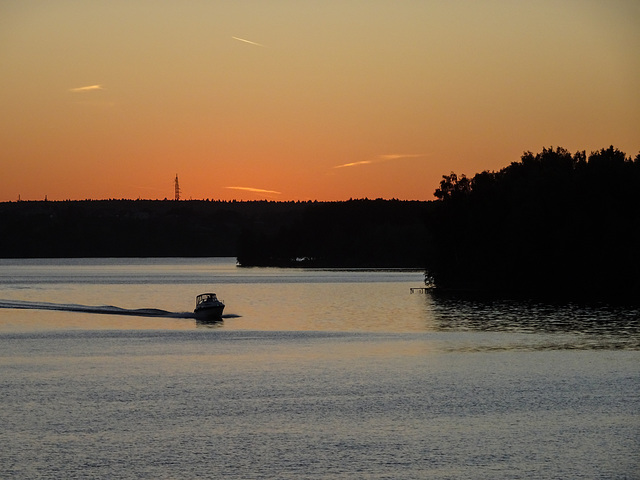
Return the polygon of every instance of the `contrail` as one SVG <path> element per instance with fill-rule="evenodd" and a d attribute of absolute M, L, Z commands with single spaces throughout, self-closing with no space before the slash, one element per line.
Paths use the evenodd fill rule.
<path fill-rule="evenodd" d="M 99 85 L 93 85 L 81 87 L 73 88 L 69 89 L 70 92 L 84 92 L 98 90 L 103 90 L 103 89 L 102 85 L 97 84 Z"/>
<path fill-rule="evenodd" d="M 375 160 L 366 160 L 338 165 L 333 167 L 334 169 L 364 165 L 376 163 L 380 163 L 389 161 L 394 160 L 410 158 L 418 158 L 428 156 L 425 154 L 387 154 L 383 155 L 379 155 Z"/>
<path fill-rule="evenodd" d="M 373 162 L 369 160 L 365 160 L 363 161 L 353 162 L 335 166 L 333 168 L 337 169 L 338 168 L 342 168 L 356 166 L 360 165 L 369 164 Z"/>
<path fill-rule="evenodd" d="M 269 190 L 254 188 L 250 187 L 228 186 L 227 189 L 231 189 L 247 191 L 257 193 L 279 194 L 281 194 L 281 192 Z"/>
<path fill-rule="evenodd" d="M 378 157 L 382 160 L 392 160 L 404 158 L 415 158 L 424 157 L 427 155 L 425 154 L 389 154 L 385 155 L 381 155 Z"/>
<path fill-rule="evenodd" d="M 253 45 L 261 47 L 265 47 L 265 45 L 255 42 L 241 38 L 233 36 L 231 37 L 234 39 L 243 42 Z"/>

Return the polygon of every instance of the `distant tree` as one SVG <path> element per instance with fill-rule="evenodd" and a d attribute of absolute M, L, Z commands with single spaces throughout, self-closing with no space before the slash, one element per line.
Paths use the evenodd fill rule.
<path fill-rule="evenodd" d="M 443 175 L 440 183 L 440 187 L 436 190 L 434 194 L 438 199 L 447 200 L 458 196 L 468 194 L 471 190 L 471 183 L 467 177 L 463 174 L 459 177 L 453 171 L 448 175 Z"/>

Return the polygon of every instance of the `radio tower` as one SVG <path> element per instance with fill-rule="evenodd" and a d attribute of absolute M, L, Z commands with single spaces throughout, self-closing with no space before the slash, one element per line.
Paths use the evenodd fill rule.
<path fill-rule="evenodd" d="M 180 199 L 180 190 L 178 178 L 178 176 L 176 173 L 175 182 L 175 201 L 179 201 Z"/>

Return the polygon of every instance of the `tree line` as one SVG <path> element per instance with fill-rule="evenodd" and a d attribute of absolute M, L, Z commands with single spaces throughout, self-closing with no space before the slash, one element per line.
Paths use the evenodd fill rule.
<path fill-rule="evenodd" d="M 318 267 L 425 268 L 425 243 L 428 238 L 427 226 L 424 221 L 424 213 L 428 208 L 429 202 L 412 201 L 359 199 L 342 202 L 316 202 L 307 204 L 300 214 L 275 228 L 247 230 L 240 236 L 238 250 L 238 264 L 245 266 Z"/>
<path fill-rule="evenodd" d="M 165 201 L 126 200 L 0 203 L 0 257 L 33 257 L 236 256 L 240 266 L 418 268 L 441 290 L 486 291 L 504 293 L 640 297 L 640 153 L 634 159 L 612 146 L 588 154 L 584 150 L 572 154 L 563 148 L 545 148 L 539 153 L 525 152 L 519 160 L 496 172 L 484 171 L 469 177 L 452 172 L 444 176 L 434 194 L 437 199 L 431 202 L 362 199 L 339 202 L 281 202 Z"/>
<path fill-rule="evenodd" d="M 605 295 L 640 296 L 640 153 L 633 160 L 614 146 L 587 154 L 583 150 L 572 154 L 563 148 L 546 148 L 540 153 L 525 152 L 519 162 L 515 162 L 497 172 L 484 171 L 471 178 L 453 173 L 444 175 L 436 192 L 436 207 L 427 221 L 433 240 L 426 262 L 427 271 L 439 289 L 504 292 L 535 294 L 600 296 Z"/>
<path fill-rule="evenodd" d="M 59 257 L 159 257 L 182 256 L 187 257 L 236 256 L 239 236 L 242 231 L 260 228 L 266 222 L 278 223 L 294 215 L 304 207 L 304 203 L 288 202 L 279 203 L 262 201 L 249 202 L 197 201 L 104 200 L 88 201 L 28 201 L 0 203 L 0 257 L 8 258 Z"/>
<path fill-rule="evenodd" d="M 164 257 L 177 256 L 192 257 L 235 256 L 241 266 L 407 267 L 424 268 L 424 243 L 426 227 L 420 214 L 427 202 L 405 202 L 394 200 L 365 200 L 340 202 L 280 202 L 264 201 L 242 202 L 207 201 L 160 201 L 134 200 L 9 202 L 0 204 L 0 258 L 61 257 Z"/>

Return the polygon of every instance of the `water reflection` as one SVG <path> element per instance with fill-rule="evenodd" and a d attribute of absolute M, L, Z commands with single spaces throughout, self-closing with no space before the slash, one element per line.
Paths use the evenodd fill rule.
<path fill-rule="evenodd" d="M 199 328 L 210 328 L 208 329 L 216 328 L 220 328 L 224 326 L 224 322 L 222 318 L 218 319 L 209 319 L 211 320 L 196 318 L 195 323 L 196 321 L 196 327 Z"/>
<path fill-rule="evenodd" d="M 536 333 L 566 333 L 600 337 L 603 341 L 614 340 L 622 348 L 640 348 L 640 307 L 636 305 L 618 305 L 605 303 L 553 302 L 525 299 L 493 298 L 431 291 L 426 296 L 430 307 L 434 329 L 442 331 L 474 331 Z"/>

